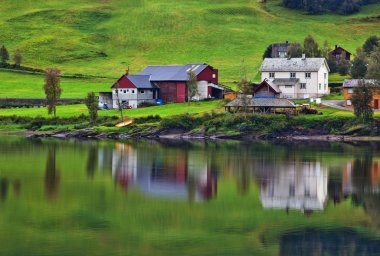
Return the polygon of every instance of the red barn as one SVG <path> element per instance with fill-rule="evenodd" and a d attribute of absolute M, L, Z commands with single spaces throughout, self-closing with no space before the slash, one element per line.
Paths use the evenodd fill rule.
<path fill-rule="evenodd" d="M 187 99 L 187 87 L 188 75 L 190 71 L 194 72 L 197 78 L 198 84 L 198 92 L 197 99 L 214 98 L 223 98 L 223 88 L 218 86 L 218 70 L 207 64 L 186 64 L 188 65 L 172 66 L 148 66 L 138 74 L 141 75 L 150 75 L 150 81 L 157 85 L 160 89 L 160 97 L 165 102 L 185 102 Z"/>

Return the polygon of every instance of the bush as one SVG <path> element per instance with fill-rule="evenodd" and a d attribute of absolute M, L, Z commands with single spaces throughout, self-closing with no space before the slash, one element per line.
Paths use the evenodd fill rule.
<path fill-rule="evenodd" d="M 150 123 L 157 122 L 161 121 L 161 117 L 158 115 L 147 115 L 149 116 L 136 118 L 135 117 L 134 122 L 135 124 Z"/>
<path fill-rule="evenodd" d="M 198 118 L 188 114 L 182 114 L 184 115 L 179 115 L 166 118 L 162 119 L 160 123 L 160 128 L 165 129 L 178 129 L 189 130 L 193 129 L 201 124 L 202 122 L 201 118 Z"/>

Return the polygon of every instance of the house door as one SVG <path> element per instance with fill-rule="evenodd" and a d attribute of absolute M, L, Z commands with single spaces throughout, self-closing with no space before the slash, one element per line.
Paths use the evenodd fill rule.
<path fill-rule="evenodd" d="M 379 101 L 380 100 L 376 99 L 374 101 L 374 109 L 379 109 Z"/>

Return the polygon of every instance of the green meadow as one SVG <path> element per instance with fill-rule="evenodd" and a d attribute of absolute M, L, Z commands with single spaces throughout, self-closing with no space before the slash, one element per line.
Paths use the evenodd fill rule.
<path fill-rule="evenodd" d="M 331 46 L 338 44 L 354 53 L 356 48 L 362 45 L 366 38 L 380 32 L 378 15 L 380 11 L 380 4 L 364 6 L 361 12 L 347 16 L 329 14 L 310 16 L 301 12 L 282 8 L 280 0 L 268 0 L 265 4 L 250 0 L 207 0 L 203 1 L 171 0 L 123 0 L 106 1 L 78 0 L 22 1 L 4 0 L 0 7 L 0 44 L 6 45 L 11 53 L 18 47 L 22 52 L 24 65 L 39 68 L 56 67 L 62 69 L 65 74 L 85 74 L 118 77 L 129 65 L 132 73 L 137 73 L 145 66 L 151 64 L 176 64 L 198 62 L 207 62 L 220 70 L 220 82 L 228 85 L 239 79 L 239 71 L 243 59 L 248 67 L 248 75 L 251 80 L 257 80 L 262 55 L 267 45 L 274 42 L 291 41 L 301 42 L 308 33 L 312 34 L 321 45 L 326 39 Z M 10 86 L 18 80 L 21 84 L 23 78 L 13 79 L 0 79 L 0 90 L 13 94 Z M 87 92 L 88 88 L 79 81 L 71 83 L 71 89 Z M 1 78 L 8 75 L 1 73 Z"/>

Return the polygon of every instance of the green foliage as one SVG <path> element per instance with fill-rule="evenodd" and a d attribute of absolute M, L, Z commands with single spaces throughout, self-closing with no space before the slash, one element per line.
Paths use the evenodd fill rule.
<path fill-rule="evenodd" d="M 17 66 L 20 66 L 22 61 L 22 57 L 20 49 L 16 49 L 13 57 L 14 64 Z"/>
<path fill-rule="evenodd" d="M 350 61 L 346 60 L 345 58 L 341 57 L 339 61 L 338 60 L 337 69 L 338 73 L 342 76 L 344 76 L 348 74 L 350 70 L 351 65 Z"/>
<path fill-rule="evenodd" d="M 365 77 L 367 70 L 367 66 L 365 62 L 361 59 L 355 58 L 352 63 L 352 67 L 351 67 L 350 71 L 352 78 L 357 79 L 361 79 Z"/>
<path fill-rule="evenodd" d="M 162 118 L 158 115 L 149 115 L 145 117 L 139 117 L 134 119 L 133 122 L 135 124 L 152 123 L 158 122 L 162 120 Z"/>
<path fill-rule="evenodd" d="M 270 44 L 270 46 L 269 44 L 265 50 L 264 55 L 263 53 L 262 59 L 269 58 L 273 57 L 272 56 L 272 44 Z"/>
<path fill-rule="evenodd" d="M 163 129 L 178 129 L 189 130 L 193 129 L 199 125 L 201 124 L 201 119 L 189 114 L 182 114 L 184 115 L 180 115 L 164 118 L 162 119 L 160 123 L 160 128 Z"/>
<path fill-rule="evenodd" d="M 0 60 L 2 64 L 6 64 L 9 59 L 9 54 L 7 49 L 6 49 L 4 45 L 0 48 Z"/>
<path fill-rule="evenodd" d="M 305 53 L 306 57 L 319 57 L 321 56 L 321 52 L 319 48 L 318 44 L 314 38 L 309 34 L 309 35 L 305 37 L 304 42 L 303 48 Z"/>
<path fill-rule="evenodd" d="M 366 54 L 369 55 L 370 55 L 375 48 L 379 46 L 380 46 L 380 38 L 377 36 L 370 36 L 365 42 L 363 46 L 363 48 Z"/>
<path fill-rule="evenodd" d="M 302 56 L 302 49 L 299 45 L 295 44 L 291 44 L 288 48 L 287 56 L 291 58 L 298 58 Z"/>
<path fill-rule="evenodd" d="M 380 46 L 378 47 L 376 47 L 374 51 L 371 54 L 369 58 L 367 71 L 366 78 L 373 79 L 377 80 L 379 84 L 380 78 Z"/>
<path fill-rule="evenodd" d="M 197 77 L 194 71 L 192 70 L 191 69 L 189 73 L 188 71 L 188 79 L 186 85 L 187 83 L 188 97 L 188 101 L 190 104 L 191 99 L 197 95 L 198 93 Z"/>
<path fill-rule="evenodd" d="M 364 80 L 359 83 L 359 87 L 356 87 L 353 94 L 351 99 L 355 114 L 358 119 L 364 122 L 368 122 L 372 120 L 373 120 L 373 111 L 371 105 L 372 100 L 373 96 L 373 91 L 374 89 L 372 85 L 366 83 L 365 80 Z"/>
<path fill-rule="evenodd" d="M 94 92 L 89 92 L 85 100 L 85 103 L 89 112 L 89 115 L 92 125 L 95 125 L 98 117 L 98 110 L 99 102 Z"/>
<path fill-rule="evenodd" d="M 57 101 L 60 97 L 62 91 L 60 85 L 60 70 L 51 68 L 50 68 L 46 70 L 45 75 L 45 80 L 44 89 L 47 101 L 48 114 L 54 114 L 54 117 L 56 117 L 56 109 Z"/>

